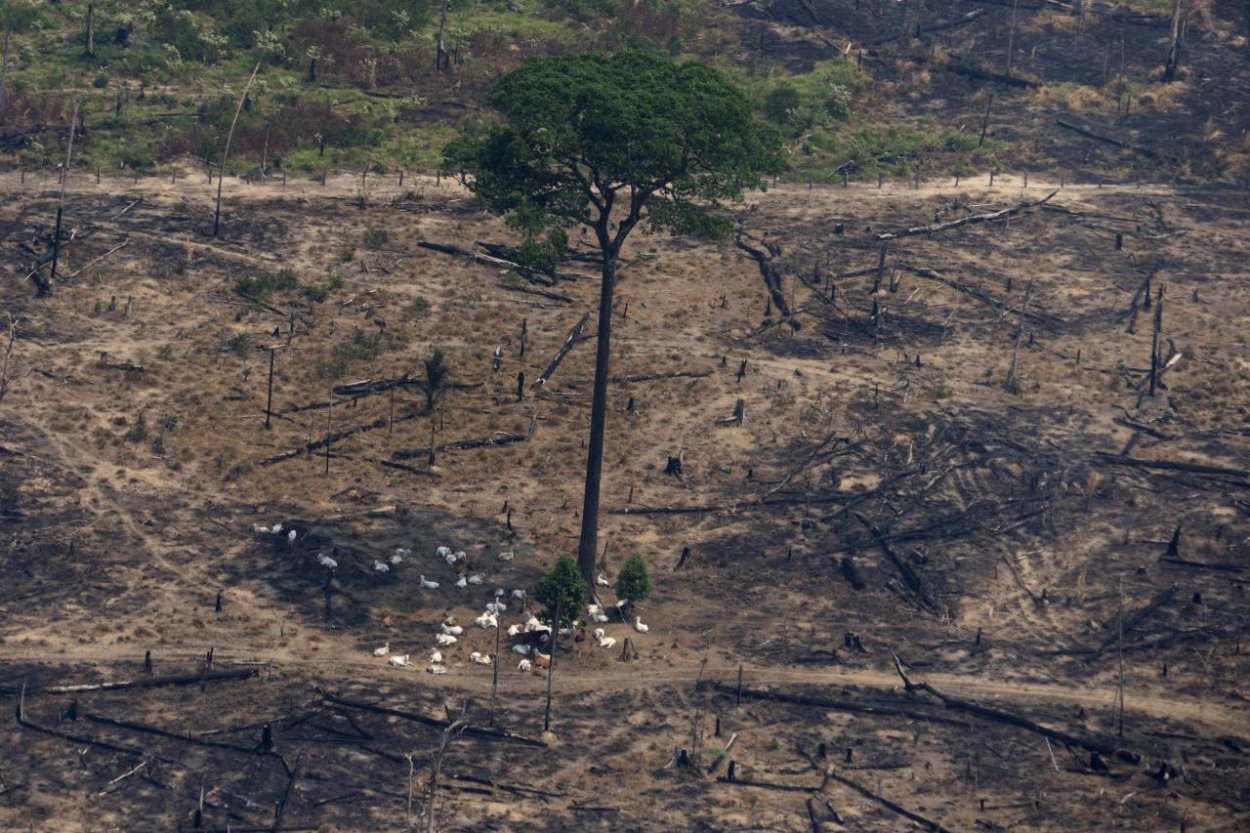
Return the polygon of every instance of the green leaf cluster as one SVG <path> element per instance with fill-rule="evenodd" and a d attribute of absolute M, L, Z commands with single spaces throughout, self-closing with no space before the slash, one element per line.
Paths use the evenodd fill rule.
<path fill-rule="evenodd" d="M 634 554 L 623 565 L 617 579 L 616 590 L 617 596 L 632 603 L 644 600 L 650 595 L 652 587 L 646 563 L 640 554 Z"/>
<path fill-rule="evenodd" d="M 566 554 L 559 558 L 554 566 L 538 583 L 534 592 L 534 598 L 544 606 L 543 618 L 550 623 L 553 619 L 558 601 L 560 612 L 560 627 L 569 627 L 581 616 L 587 605 L 587 588 L 573 559 Z"/>

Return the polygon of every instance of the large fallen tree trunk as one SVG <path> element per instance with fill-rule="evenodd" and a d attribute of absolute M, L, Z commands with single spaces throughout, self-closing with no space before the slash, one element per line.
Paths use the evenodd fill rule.
<path fill-rule="evenodd" d="M 1125 635 L 1126 635 L 1152 614 L 1169 602 L 1175 597 L 1180 588 L 1175 584 L 1157 593 L 1151 602 L 1124 622 L 1117 632 L 1107 637 L 1097 649 L 1096 653 L 1101 654 Z"/>
<path fill-rule="evenodd" d="M 1140 755 L 1101 740 L 1080 737 L 1041 725 L 1025 717 L 988 706 L 946 695 L 927 683 L 914 683 L 902 668 L 902 663 L 897 655 L 893 655 L 894 663 L 907 691 L 924 691 L 939 699 L 946 708 L 966 712 L 990 720 L 1026 729 L 1049 739 L 1107 756 L 1115 756 L 1127 762 L 1137 764 L 1140 760 Z"/>
<path fill-rule="evenodd" d="M 875 715 L 901 717 L 969 729 L 973 726 L 966 721 L 950 718 L 937 714 L 889 705 L 865 703 L 758 689 L 741 688 L 741 697 L 746 698 L 813 707 L 826 710 Z M 739 690 L 737 686 L 714 681 L 700 682 L 700 687 L 708 685 L 715 691 L 737 697 Z"/>
<path fill-rule="evenodd" d="M 418 241 L 416 246 L 434 251 L 455 256 L 466 257 L 485 264 L 514 270 L 526 277 L 532 278 L 543 273 L 513 261 L 477 252 L 452 245 L 436 243 L 428 241 Z M 576 276 L 566 275 L 555 273 L 554 278 L 571 281 L 576 280 Z M 552 285 L 542 280 L 538 281 L 547 285 Z"/>
<path fill-rule="evenodd" d="M 1104 452 L 1095 452 L 1095 457 L 1106 462 L 1120 466 L 1177 471 L 1188 473 L 1232 477 L 1240 479 L 1250 478 L 1250 470 L 1161 460 L 1149 460 Z"/>
<path fill-rule="evenodd" d="M 538 415 L 536 411 L 531 420 L 527 433 L 521 434 L 496 434 L 494 437 L 458 440 L 430 447 L 398 450 L 392 453 L 392 459 L 410 459 L 428 456 L 431 451 L 460 450 L 499 446 L 526 441 L 533 435 Z"/>
<path fill-rule="evenodd" d="M 539 389 L 547 382 L 571 349 L 578 343 L 581 338 L 582 331 L 589 318 L 590 313 L 586 312 L 573 327 L 566 340 L 533 384 L 532 388 Z"/>
<path fill-rule="evenodd" d="M 897 554 L 880 528 L 868 520 L 857 511 L 854 516 L 863 524 L 901 575 L 906 585 L 920 605 L 930 612 L 936 615 L 938 611 L 938 604 L 925 582 L 905 560 Z"/>
<path fill-rule="evenodd" d="M 1055 189 L 1040 200 L 1023 202 L 1016 206 L 998 211 L 982 214 L 972 215 L 952 221 L 931 225 L 914 227 L 894 232 L 888 232 L 877 234 L 874 238 L 879 241 L 894 240 L 909 236 L 933 234 L 942 231 L 967 225 L 982 223 L 1002 219 L 1013 216 L 1047 202 L 1057 194 L 1059 189 Z"/>
<path fill-rule="evenodd" d="M 72 694 L 84 692 L 119 690 L 168 686 L 181 686 L 194 684 L 245 679 L 255 676 L 258 672 L 254 667 L 234 670 L 206 671 L 197 673 L 146 677 L 128 681 L 52 686 L 40 689 L 41 694 Z"/>
<path fill-rule="evenodd" d="M 953 278 L 948 277 L 930 269 L 900 262 L 899 266 L 919 276 L 937 281 L 1001 310 L 1007 310 L 1006 303 L 987 292 Z M 1066 322 L 1062 318 L 1044 313 L 1030 312 L 1026 310 L 1022 312 L 1026 319 L 1047 327 L 1063 326 Z"/>
<path fill-rule="evenodd" d="M 952 833 L 946 828 L 932 820 L 906 809 L 894 802 L 874 792 L 868 788 L 844 776 L 838 775 L 831 766 L 825 773 L 828 778 L 851 788 L 865 796 L 881 804 L 897 814 L 921 825 L 934 833 Z"/>
<path fill-rule="evenodd" d="M 397 717 L 445 731 L 452 723 L 413 712 L 347 699 L 321 689 L 317 689 L 318 693 L 330 703 L 341 706 L 374 713 Z M 534 748 L 547 748 L 548 744 L 544 741 L 523 736 L 501 729 L 464 726 L 461 730 L 463 735 L 482 739 L 513 743 Z"/>
<path fill-rule="evenodd" d="M 1125 150 L 1129 150 L 1151 158 L 1158 158 L 1159 154 L 1153 150 L 1137 144 L 1098 133 L 1090 129 L 1058 117 L 1055 121 L 1059 126 L 1089 138 L 1109 144 Z"/>
<path fill-rule="evenodd" d="M 773 303 L 783 318 L 790 318 L 791 312 L 782 291 L 782 279 L 780 273 L 772 264 L 766 253 L 747 244 L 743 239 L 744 235 L 740 232 L 734 238 L 735 244 L 753 258 L 757 262 L 760 272 L 769 291 Z"/>
<path fill-rule="evenodd" d="M 529 438 L 527 434 L 501 434 L 493 437 L 459 440 L 437 445 L 432 448 L 436 452 L 450 450 L 466 450 L 485 447 L 500 446 L 524 441 Z M 400 460 L 427 457 L 431 450 L 430 446 L 411 449 L 401 449 L 392 453 L 392 458 Z"/>

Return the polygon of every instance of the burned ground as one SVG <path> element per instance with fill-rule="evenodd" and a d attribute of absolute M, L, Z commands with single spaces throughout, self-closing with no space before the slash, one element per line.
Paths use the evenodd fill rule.
<path fill-rule="evenodd" d="M 656 594 L 639 608 L 648 634 L 612 621 L 613 651 L 570 640 L 557 658 L 551 732 L 543 732 L 546 675 L 520 674 L 505 640 L 495 724 L 519 739 L 490 733 L 491 670 L 466 658 L 495 650 L 495 631 L 471 625 L 496 590 L 527 589 L 576 540 L 593 351 L 578 342 L 540 390 L 531 386 L 598 295 L 593 263 L 570 259 L 556 284 L 415 245 L 508 242 L 511 233 L 450 185 L 378 183 L 366 208 L 356 206 L 357 179 L 227 186 L 227 224 L 220 240 L 203 236 L 212 197 L 199 181 L 81 184 L 67 195 L 66 223 L 77 230 L 52 297 L 35 298 L 22 266 L 46 236 L 51 184 L 11 182 L 3 209 L 7 309 L 19 318 L 9 391 L 0 407 L 0 523 L 4 532 L 0 696 L 9 706 L 0 772 L 0 828 L 108 830 L 189 827 L 198 808 L 208 829 L 393 829 L 421 817 L 445 726 L 464 717 L 442 760 L 434 812 L 438 829 L 875 829 L 905 823 L 874 794 L 944 829 L 1242 829 L 1247 822 L 1246 575 L 1250 514 L 1244 195 L 1154 186 L 1067 186 L 987 176 L 936 186 L 780 187 L 753 195 L 741 228 L 781 277 L 782 315 L 756 261 L 729 242 L 632 239 L 622 271 L 604 479 L 606 573 L 639 551 L 652 567 Z M 420 361 L 443 346 L 456 383 L 427 414 Z M 434 633 L 448 615 L 466 628 L 439 677 L 424 672 Z M 460 589 L 435 547 L 463 550 L 484 583 Z M 877 236 L 1021 206 L 1000 219 L 882 240 Z M 1153 325 L 1161 296 L 1160 372 L 1149 394 Z M 264 428 L 270 346 L 276 364 L 272 428 Z M 530 604 L 509 594 L 501 625 L 524 621 Z M 696 770 L 664 770 L 678 746 L 695 753 Z M 414 666 L 395 670 L 370 652 L 383 643 Z M 59 687 L 116 681 L 169 684 L 60 691 Z M 400 546 L 413 555 L 383 574 L 375 568 Z M 682 458 L 681 477 L 664 474 L 668 457 Z M 719 425 L 741 399 L 744 421 Z M 640 658 L 619 659 L 627 635 Z"/>

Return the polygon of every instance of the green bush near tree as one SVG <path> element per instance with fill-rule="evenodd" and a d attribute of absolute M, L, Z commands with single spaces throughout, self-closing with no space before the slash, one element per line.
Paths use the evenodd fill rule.
<path fill-rule="evenodd" d="M 587 589 L 574 561 L 569 555 L 560 557 L 554 566 L 539 582 L 535 589 L 534 596 L 544 607 L 542 618 L 549 623 L 553 620 L 558 602 L 560 617 L 560 627 L 570 627 L 581 615 L 587 606 Z"/>
<path fill-rule="evenodd" d="M 623 565 L 617 579 L 616 590 L 618 598 L 626 600 L 631 604 L 644 600 L 650 595 L 652 587 L 648 570 L 645 562 L 641 555 L 635 553 Z"/>

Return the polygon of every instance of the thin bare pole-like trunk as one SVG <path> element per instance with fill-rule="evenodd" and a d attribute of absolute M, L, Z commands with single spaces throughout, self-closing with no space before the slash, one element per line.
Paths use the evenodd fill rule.
<path fill-rule="evenodd" d="M 10 383 L 14 376 L 11 370 L 12 355 L 17 335 L 18 320 L 9 312 L 8 337 L 3 356 L 0 360 L 0 403 L 2 403 L 9 388 Z"/>
<path fill-rule="evenodd" d="M 10 30 L 6 28 L 5 33 L 3 51 L 3 56 L 0 60 L 0 124 L 4 124 L 4 119 L 7 109 L 7 102 L 6 98 L 7 88 L 7 78 L 8 60 L 10 48 L 11 34 Z"/>
<path fill-rule="evenodd" d="M 1182 16 L 1182 0 L 1173 0 L 1171 20 L 1170 43 L 1168 55 L 1166 61 L 1164 72 L 1161 79 L 1165 83 L 1175 81 L 1179 64 L 1183 37 Z"/>
<path fill-rule="evenodd" d="M 47 283 L 49 293 L 55 281 L 59 259 L 64 197 L 67 182 L 72 161 L 72 153 L 81 98 L 76 99 L 71 119 L 65 163 L 61 173 L 61 185 L 59 193 L 53 240 L 53 254 L 50 273 Z"/>
<path fill-rule="evenodd" d="M 229 151 L 236 125 L 249 90 L 261 66 L 260 62 L 258 62 L 245 85 L 239 99 L 223 152 L 216 199 L 213 233 L 214 238 L 219 235 L 222 193 Z"/>
<path fill-rule="evenodd" d="M 1011 75 L 1014 54 L 1014 39 L 1017 23 L 1018 0 L 1013 0 L 1010 23 L 1008 44 L 1007 49 L 1006 68 L 1005 73 L 1007 76 Z"/>
<path fill-rule="evenodd" d="M 86 42 L 84 54 L 87 58 L 94 58 L 94 4 L 88 3 L 86 11 L 85 27 L 86 29 Z"/>
<path fill-rule="evenodd" d="M 436 71 L 441 73 L 445 68 L 450 71 L 450 60 L 445 46 L 444 37 L 448 6 L 448 0 L 442 0 L 440 7 L 440 14 L 439 23 L 436 35 Z"/>

